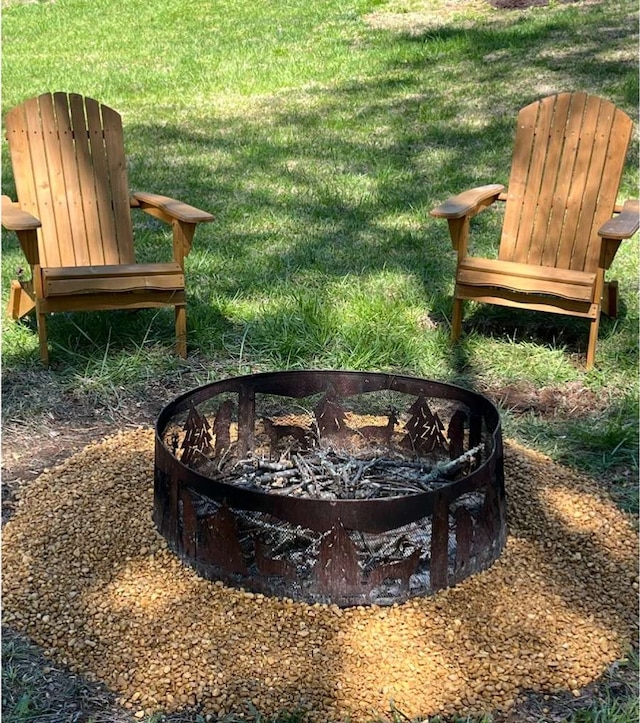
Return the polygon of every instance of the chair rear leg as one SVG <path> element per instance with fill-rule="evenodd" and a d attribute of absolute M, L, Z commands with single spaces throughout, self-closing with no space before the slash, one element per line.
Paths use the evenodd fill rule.
<path fill-rule="evenodd" d="M 451 340 L 456 341 L 460 335 L 462 326 L 463 306 L 463 299 L 454 298 L 453 307 L 451 331 Z"/>
<path fill-rule="evenodd" d="M 186 315 L 186 306 L 182 305 L 175 307 L 175 318 L 176 340 L 176 353 L 182 358 L 187 358 L 187 338 Z"/>
<path fill-rule="evenodd" d="M 612 280 L 604 283 L 604 287 L 601 305 L 602 314 L 603 313 L 611 318 L 617 318 L 618 314 L 618 307 L 619 289 L 617 280 Z"/>

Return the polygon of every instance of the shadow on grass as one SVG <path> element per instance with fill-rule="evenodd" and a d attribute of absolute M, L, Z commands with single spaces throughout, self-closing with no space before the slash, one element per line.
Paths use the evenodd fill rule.
<path fill-rule="evenodd" d="M 384 47 L 388 60 L 372 76 L 329 88 L 311 88 L 256 100 L 252 109 L 218 118 L 212 113 L 176 125 L 169 120 L 124 126 L 132 188 L 169 194 L 215 213 L 217 222 L 199 229 L 187 266 L 191 343 L 207 355 L 231 348 L 237 354 L 243 343 L 260 357 L 265 347 L 252 334 L 264 322 L 276 347 L 279 335 L 286 337 L 287 305 L 293 288 L 329 311 L 336 304 L 336 280 L 369 278 L 396 271 L 411 289 L 422 289 L 409 302 L 445 319 L 450 313 L 455 260 L 444 225 L 428 218 L 428 210 L 451 194 L 477 184 L 507 181 L 517 109 L 547 92 L 576 88 L 603 94 L 636 114 L 633 80 L 638 75 L 634 62 L 608 55 L 602 49 L 634 32 L 618 26 L 592 31 L 584 14 L 601 12 L 592 6 L 482 22 L 469 26 L 443 26 L 413 36 L 371 31 L 366 42 L 377 50 Z M 73 321 L 64 318 L 51 328 L 60 348 L 73 342 L 80 356 L 100 353 L 91 338 L 126 347 L 129 325 L 135 337 L 149 321 L 116 323 L 110 314 L 107 322 L 94 322 L 78 334 Z M 479 254 L 497 246 L 500 221 L 489 211 L 475 221 L 474 238 Z M 157 235 L 153 220 L 136 220 L 139 260 L 157 260 Z M 582 352 L 582 336 L 560 323 L 559 343 Z M 149 338 L 156 343 L 169 342 L 163 325 L 152 325 Z M 314 362 L 315 352 L 305 349 L 291 362 L 300 365 Z M 10 365 L 19 364 L 25 351 L 18 347 L 4 358 Z M 9 236 L 5 242 L 9 259 L 16 258 L 16 244 Z M 292 358 L 284 347 L 264 362 Z M 13 186 L 6 162 L 2 173 L 9 192 Z M 60 351 L 71 366 L 78 364 L 73 355 Z M 549 326 L 538 325 L 546 344 Z M 286 310 L 273 314 L 269 303 Z M 477 86 L 495 89 L 478 94 Z"/>

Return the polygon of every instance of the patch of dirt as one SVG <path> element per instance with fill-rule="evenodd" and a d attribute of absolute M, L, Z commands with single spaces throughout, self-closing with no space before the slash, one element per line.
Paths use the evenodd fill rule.
<path fill-rule="evenodd" d="M 62 420 L 51 412 L 30 422 L 2 424 L 2 475 L 1 479 L 2 499 L 2 525 L 14 514 L 19 491 L 27 486 L 43 472 L 59 464 L 92 442 L 97 441 L 124 428 L 132 428 L 142 424 L 151 425 L 155 422 L 150 415 L 138 407 L 134 407 L 127 416 L 133 422 L 120 419 L 107 421 L 99 419 L 93 414 L 88 414 L 78 406 L 76 415 L 67 407 L 65 411 L 68 418 Z"/>
<path fill-rule="evenodd" d="M 54 723 L 58 721 L 92 721 L 96 723 L 132 723 L 137 719 L 115 706 L 115 695 L 104 686 L 86 681 L 81 675 L 76 674 L 44 657 L 40 648 L 33 644 L 24 636 L 3 625 L 2 630 L 2 651 L 4 675 L 20 681 L 19 685 L 3 684 L 2 710 L 9 720 L 28 720 L 24 718 L 12 718 L 14 711 L 24 709 L 24 700 L 29 700 L 30 713 L 38 711 L 37 718 L 29 716 L 29 720 Z"/>
<path fill-rule="evenodd" d="M 412 36 L 420 36 L 433 27 L 439 27 L 457 17 L 468 16 L 469 22 L 473 19 L 471 13 L 480 13 L 484 14 L 497 10 L 524 10 L 534 7 L 546 7 L 550 4 L 550 0 L 442 0 L 438 3 L 428 2 L 412 5 L 413 9 L 403 12 L 377 11 L 364 16 L 364 21 L 372 28 L 379 30 L 386 30 Z M 563 4 L 571 4 L 580 2 L 584 4 L 594 4 L 600 0 L 559 0 Z"/>
<path fill-rule="evenodd" d="M 503 10 L 520 10 L 532 7 L 545 7 L 549 5 L 549 0 L 488 0 L 492 7 Z M 564 4 L 568 4 L 577 2 L 580 0 L 560 0 Z"/>
<path fill-rule="evenodd" d="M 603 395 L 599 395 L 587 388 L 581 382 L 569 382 L 562 385 L 537 388 L 531 383 L 523 382 L 505 386 L 488 387 L 483 391 L 497 404 L 512 413 L 520 414 L 532 412 L 544 418 L 583 418 L 603 413 L 610 405 L 610 400 Z"/>

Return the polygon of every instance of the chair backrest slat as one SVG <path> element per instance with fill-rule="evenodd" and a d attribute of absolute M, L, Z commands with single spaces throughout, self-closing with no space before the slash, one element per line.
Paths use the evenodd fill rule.
<path fill-rule="evenodd" d="M 74 137 L 76 130 L 72 124 L 66 95 L 56 93 L 53 98 L 55 117 L 50 119 L 43 115 L 42 108 L 49 105 L 49 97 L 40 98 L 40 117 L 43 133 L 47 133 L 52 145 L 57 144 L 57 153 L 48 157 L 48 168 L 49 176 L 55 174 L 61 176 L 62 185 L 61 192 L 58 197 L 61 204 L 56 206 L 56 219 L 58 223 L 57 243 L 60 250 L 62 266 L 76 266 L 89 264 L 88 245 L 78 170 L 76 145 Z M 60 222 L 65 216 L 69 224 L 69 235 Z M 46 229 L 42 235 L 46 240 Z"/>
<path fill-rule="evenodd" d="M 529 231 L 535 210 L 534 202 L 540 190 L 542 166 L 539 126 L 550 122 L 550 117 L 539 119 L 536 107 L 528 106 L 518 114 L 518 126 L 514 148 L 511 173 L 500 249 L 500 259 L 512 261 L 517 250 L 522 244 L 522 239 Z"/>
<path fill-rule="evenodd" d="M 39 112 L 35 98 L 14 109 L 7 120 L 7 130 L 12 157 L 16 187 L 21 208 L 39 218 L 42 224 L 54 229 L 57 235 L 55 200 L 52 196 L 48 174 L 38 182 L 38 178 L 32 169 L 37 168 L 47 170 L 47 155 L 45 149 L 45 141 L 39 121 Z M 62 261 L 56 235 L 55 242 L 39 250 L 42 264 L 61 265 Z"/>
<path fill-rule="evenodd" d="M 77 190 L 79 197 L 74 224 L 83 230 L 82 237 L 75 242 L 77 265 L 99 265 L 105 263 L 101 228 L 100 226 L 97 203 L 97 197 L 100 191 L 96 186 L 88 139 L 83 100 L 79 95 L 70 95 L 68 99 L 75 145 L 72 149 L 73 154 L 70 160 L 77 166 Z M 64 95 L 56 94 L 55 101 L 66 108 L 67 99 Z"/>
<path fill-rule="evenodd" d="M 601 110 L 597 131 L 603 140 L 595 145 L 591 166 L 601 174 L 602 180 L 598 188 L 598 194 L 593 194 L 592 202 L 596 204 L 593 213 L 590 243 L 584 248 L 584 268 L 595 268 L 598 262 L 600 241 L 596 231 L 610 219 L 617 200 L 620 182 L 623 174 L 625 161 L 633 129 L 633 122 L 623 111 L 608 102 Z M 587 222 L 583 220 L 584 233 L 587 234 Z M 596 172 L 590 169 L 590 174 Z"/>
<path fill-rule="evenodd" d="M 59 141 L 59 132 L 55 132 L 56 124 L 52 96 L 41 97 L 39 105 L 36 98 L 26 104 L 29 123 L 29 136 L 35 162 L 38 156 L 36 139 L 43 138 L 45 160 L 38 159 L 33 168 L 47 169 L 49 186 L 39 182 L 39 195 L 38 204 L 40 208 L 48 204 L 49 200 L 45 195 L 50 194 L 50 206 L 55 221 L 56 235 L 46 247 L 43 261 L 43 265 L 76 265 L 77 261 L 75 240 L 79 232 L 73 230 L 73 223 L 69 213 L 69 191 L 65 176 L 65 171 L 61 145 Z M 66 238 L 74 238 L 74 244 L 64 244 L 60 242 Z M 45 223 L 46 216 L 41 222 Z"/>
<path fill-rule="evenodd" d="M 524 234 L 520 251 L 521 255 L 527 254 L 526 245 L 530 244 L 526 261 L 532 264 L 555 266 L 557 252 L 557 240 L 560 236 L 565 219 L 568 197 L 572 189 L 571 178 L 580 139 L 580 120 L 583 107 L 583 97 L 576 98 L 571 102 L 572 96 L 564 94 L 557 98 L 555 103 L 544 103 L 545 110 L 552 118 L 549 134 L 549 145 L 553 150 L 552 162 L 545 164 L 542 180 L 544 202 L 537 205 L 535 220 L 529 231 L 530 240 Z M 545 140 L 543 136 L 541 143 Z"/>
<path fill-rule="evenodd" d="M 599 243 L 597 231 L 613 212 L 631 132 L 632 121 L 611 103 L 583 93 L 562 93 L 531 104 L 520 111 L 499 258 L 510 261 L 593 272 L 597 266 Z"/>
<path fill-rule="evenodd" d="M 44 266 L 55 267 L 134 263 L 133 240 L 121 121 L 118 114 L 93 100 L 77 95 L 57 93 L 43 95 L 27 101 L 10 111 L 6 120 L 7 134 L 20 207 L 38 217 L 42 224 L 39 235 L 41 261 Z"/>
<path fill-rule="evenodd" d="M 544 234 L 546 243 L 541 261 L 542 265 L 556 265 L 561 268 L 574 268 L 581 270 L 584 260 L 579 261 L 580 247 L 586 245 L 580 241 L 588 239 L 588 235 L 578 233 L 578 227 L 586 221 L 591 226 L 590 214 L 596 206 L 592 191 L 597 188 L 601 180 L 599 172 L 595 176 L 589 166 L 594 148 L 594 138 L 601 101 L 595 97 L 588 97 L 583 94 L 577 94 L 571 107 L 571 113 L 567 123 L 566 139 L 563 151 L 563 161 L 558 177 L 555 182 L 556 188 L 554 203 L 547 230 L 543 225 L 540 231 Z M 581 214 L 583 201 L 588 205 Z M 575 251 L 577 258 L 573 261 Z"/>
<path fill-rule="evenodd" d="M 130 263 L 124 259 L 133 259 L 133 245 L 128 184 L 126 162 L 123 143 L 123 129 L 120 115 L 106 106 L 102 106 L 102 115 L 104 135 L 104 141 L 110 184 L 117 238 L 119 239 L 118 249 L 121 257 L 120 263 Z"/>
<path fill-rule="evenodd" d="M 103 187 L 109 178 L 100 105 L 94 99 L 86 99 L 86 107 L 89 145 L 93 164 L 94 180 L 96 191 L 97 212 L 101 231 L 101 237 L 105 239 L 117 239 L 113 209 L 109 202 L 110 193 Z M 101 251 L 104 264 L 119 263 L 119 254 L 117 254 L 117 244 L 104 243 Z M 111 251 L 115 247 L 116 254 Z"/>

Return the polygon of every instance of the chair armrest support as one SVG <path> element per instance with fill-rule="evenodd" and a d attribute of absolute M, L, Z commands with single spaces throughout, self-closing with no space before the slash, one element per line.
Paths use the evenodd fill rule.
<path fill-rule="evenodd" d="M 444 203 L 430 211 L 430 216 L 449 219 L 459 219 L 465 217 L 473 217 L 497 200 L 505 189 L 504 185 L 498 184 L 491 184 L 467 190 L 450 198 Z"/>
<path fill-rule="evenodd" d="M 161 219 L 169 223 L 175 220 L 190 224 L 194 224 L 213 221 L 214 217 L 208 213 L 174 199 L 168 197 L 150 193 L 142 192 L 136 192 L 132 194 L 131 206 L 136 207 Z"/>
<path fill-rule="evenodd" d="M 3 194 L 1 207 L 2 221 L 2 226 L 7 229 L 15 232 L 22 231 L 35 230 L 41 226 L 41 222 L 35 217 L 29 213 L 21 209 L 7 196 Z"/>

